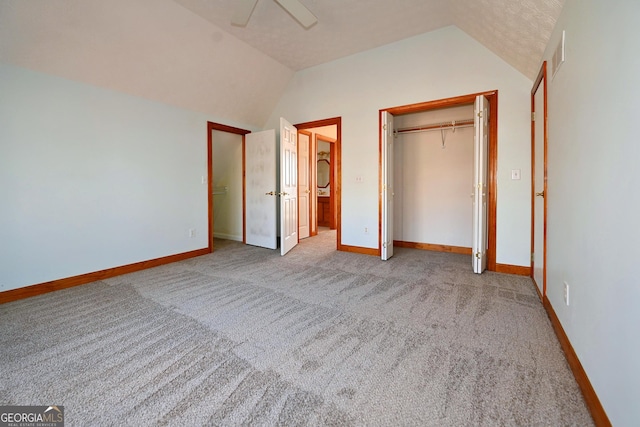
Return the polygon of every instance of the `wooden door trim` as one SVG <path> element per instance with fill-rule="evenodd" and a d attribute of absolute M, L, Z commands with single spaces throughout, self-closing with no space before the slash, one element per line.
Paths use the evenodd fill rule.
<path fill-rule="evenodd" d="M 342 182 L 341 138 L 341 117 L 335 117 L 326 119 L 295 124 L 294 126 L 299 129 L 306 129 L 336 125 L 335 156 L 335 167 L 334 171 L 336 179 L 335 180 L 335 187 L 332 183 L 331 187 L 332 195 L 335 196 L 335 214 L 337 235 L 336 244 L 336 249 L 340 251 L 346 250 L 342 244 L 341 221 L 341 204 Z"/>
<path fill-rule="evenodd" d="M 330 182 L 329 207 L 330 211 L 329 228 L 332 229 L 336 229 L 337 218 L 336 217 L 336 204 L 335 195 L 331 183 L 335 181 L 336 177 L 335 162 L 335 147 L 336 139 L 328 137 L 327 136 L 314 133 L 315 146 L 317 152 L 318 141 L 323 141 L 328 143 L 333 147 L 330 151 L 330 157 L 329 161 L 330 167 Z"/>
<path fill-rule="evenodd" d="M 312 167 L 312 147 L 313 145 L 311 136 L 311 132 L 304 130 L 297 130 L 298 134 L 297 143 L 298 141 L 298 153 L 300 150 L 300 141 L 299 134 L 305 135 L 309 138 L 308 145 L 308 164 L 309 172 L 307 177 L 309 189 L 311 189 L 314 182 L 311 175 Z M 308 215 L 309 233 L 309 237 L 315 234 L 311 233 L 314 231 L 311 226 L 312 213 L 311 204 L 312 193 L 309 193 L 308 198 Z M 300 188 L 299 183 L 299 179 L 300 175 L 298 172 L 298 189 Z M 300 206 L 298 206 L 298 215 L 300 218 Z M 298 241 L 300 241 L 300 237 L 299 228 L 298 229 Z M 300 190 L 298 190 L 298 200 L 300 200 Z"/>
<path fill-rule="evenodd" d="M 456 106 L 473 104 L 476 97 L 481 95 L 486 97 L 490 104 L 489 131 L 488 178 L 488 238 L 487 261 L 487 270 L 496 272 L 496 239 L 497 217 L 497 170 L 498 148 L 498 90 L 494 90 L 443 99 L 383 109 L 379 111 L 379 220 L 378 232 L 379 236 L 378 255 L 381 255 L 382 229 L 382 134 L 382 112 L 387 112 L 393 115 L 399 115 L 427 111 Z"/>
<path fill-rule="evenodd" d="M 531 91 L 531 111 L 532 115 L 531 120 L 531 252 L 531 277 L 535 284 L 534 264 L 535 234 L 535 200 L 536 196 L 535 185 L 535 173 L 536 169 L 535 154 L 536 141 L 535 122 L 534 117 L 536 110 L 535 96 L 541 85 L 543 90 L 543 163 L 543 193 L 544 191 L 543 202 L 543 264 L 543 289 L 541 295 L 543 299 L 547 293 L 547 276 L 546 272 L 547 262 L 547 200 L 548 196 L 547 181 L 547 165 L 548 121 L 547 86 L 548 82 L 547 73 L 547 61 L 543 61 L 540 70 Z"/>
<path fill-rule="evenodd" d="M 213 152 L 212 145 L 213 141 L 212 134 L 214 130 L 240 135 L 242 136 L 242 213 L 243 243 L 246 243 L 246 218 L 245 214 L 246 206 L 246 194 L 245 151 L 245 135 L 252 132 L 251 131 L 218 123 L 207 121 L 207 171 L 208 211 L 207 215 L 208 221 L 208 253 L 213 252 L 213 171 L 212 163 L 213 161 Z"/>

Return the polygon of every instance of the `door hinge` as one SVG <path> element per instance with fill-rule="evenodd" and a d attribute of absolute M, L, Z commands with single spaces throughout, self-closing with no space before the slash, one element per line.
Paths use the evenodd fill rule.
<path fill-rule="evenodd" d="M 475 257 L 478 259 L 480 259 L 482 254 L 480 253 L 482 252 L 476 252 Z"/>
<path fill-rule="evenodd" d="M 384 124 L 383 126 L 383 130 L 385 130 L 386 132 L 387 128 L 387 124 Z"/>
<path fill-rule="evenodd" d="M 483 112 L 481 111 L 480 110 L 477 114 L 478 117 L 481 118 L 483 117 Z"/>
<path fill-rule="evenodd" d="M 535 258 L 535 254 L 533 253 L 531 253 L 531 262 L 533 263 Z"/>
<path fill-rule="evenodd" d="M 535 121 L 535 112 L 532 112 L 531 115 L 531 121 Z"/>

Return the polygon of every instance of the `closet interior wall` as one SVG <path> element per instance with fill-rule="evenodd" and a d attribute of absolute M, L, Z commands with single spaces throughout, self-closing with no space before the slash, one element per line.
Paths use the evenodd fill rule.
<path fill-rule="evenodd" d="M 395 244 L 411 243 L 469 248 L 469 254 L 472 243 L 472 191 L 474 150 L 474 127 L 468 125 L 464 127 L 413 132 L 397 133 L 394 142 L 394 236 Z M 473 105 L 469 105 L 394 116 L 394 128 L 399 129 L 438 123 L 473 119 Z"/>
<path fill-rule="evenodd" d="M 212 130 L 212 163 L 213 218 L 213 237 L 238 241 L 243 241 L 243 208 L 242 199 L 243 195 L 242 182 L 242 135 L 227 132 Z"/>

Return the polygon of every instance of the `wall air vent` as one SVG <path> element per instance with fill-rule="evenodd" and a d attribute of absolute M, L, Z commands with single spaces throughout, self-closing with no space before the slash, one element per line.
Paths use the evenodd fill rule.
<path fill-rule="evenodd" d="M 552 59 L 552 77 L 556 77 L 555 76 L 558 70 L 562 64 L 565 60 L 565 32 L 563 29 L 560 41 L 554 52 Z"/>

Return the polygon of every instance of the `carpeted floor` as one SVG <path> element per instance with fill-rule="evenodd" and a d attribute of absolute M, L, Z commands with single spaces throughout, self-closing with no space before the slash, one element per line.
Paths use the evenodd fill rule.
<path fill-rule="evenodd" d="M 396 248 L 396 255 L 386 263 L 375 257 L 335 251 L 335 232 L 326 232 L 304 241 L 284 258 L 274 251 L 218 240 L 213 254 L 0 306 L 0 404 L 64 405 L 67 425 L 190 425 L 337 425 L 380 426 L 395 425 L 436 426 L 502 425 L 589 426 L 593 423 L 530 279 L 494 273 L 472 274 L 469 256 Z"/>

